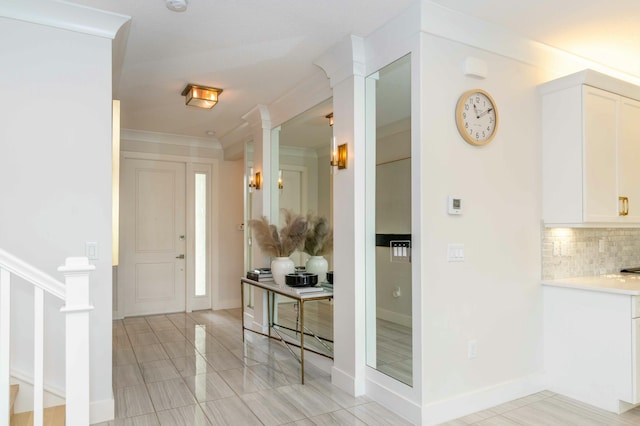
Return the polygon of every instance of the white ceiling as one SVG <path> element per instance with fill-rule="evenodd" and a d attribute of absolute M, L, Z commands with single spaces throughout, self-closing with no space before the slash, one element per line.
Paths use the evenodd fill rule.
<path fill-rule="evenodd" d="M 163 0 L 70 0 L 76 3 L 131 16 L 132 20 L 119 84 L 114 89 L 121 102 L 122 128 L 206 138 L 220 139 L 245 123 L 241 117 L 257 104 L 269 105 L 285 93 L 320 70 L 312 61 L 349 33 L 365 37 L 390 18 L 405 10 L 415 0 L 190 0 L 187 11 L 181 13 L 168 11 Z M 525 36 L 635 75 L 640 75 L 640 0 L 482 0 L 432 0 L 440 5 L 493 22 Z M 186 107 L 181 93 L 187 82 L 223 88 L 219 104 L 210 111 Z M 215 131 L 215 136 L 207 135 L 207 131 Z"/>

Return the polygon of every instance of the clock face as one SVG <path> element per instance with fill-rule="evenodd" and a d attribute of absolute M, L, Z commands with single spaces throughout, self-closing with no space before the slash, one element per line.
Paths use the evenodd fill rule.
<path fill-rule="evenodd" d="M 498 115 L 495 103 L 491 96 L 486 92 L 480 89 L 475 89 L 462 94 L 458 101 L 456 109 L 456 122 L 458 130 L 463 138 L 469 143 L 473 145 L 484 145 L 490 142 L 495 135 L 497 129 L 498 119 Z"/>

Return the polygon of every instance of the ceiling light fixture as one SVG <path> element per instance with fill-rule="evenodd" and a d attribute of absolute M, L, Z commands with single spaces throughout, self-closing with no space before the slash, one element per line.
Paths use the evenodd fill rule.
<path fill-rule="evenodd" d="M 188 84 L 182 92 L 182 96 L 185 96 L 185 104 L 191 106 L 210 109 L 217 104 L 219 95 L 224 90 L 204 86 L 200 86 L 192 84 Z"/>
<path fill-rule="evenodd" d="M 166 4 L 166 7 L 170 10 L 177 12 L 183 12 L 187 9 L 188 1 L 189 0 L 165 0 Z"/>

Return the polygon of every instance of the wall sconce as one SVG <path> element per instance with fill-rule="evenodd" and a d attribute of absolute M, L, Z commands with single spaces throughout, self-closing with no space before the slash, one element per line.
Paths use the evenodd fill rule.
<path fill-rule="evenodd" d="M 326 117 L 329 121 L 329 125 L 332 126 L 333 126 L 334 122 L 333 115 L 333 113 L 331 113 L 325 116 L 325 119 Z"/>
<path fill-rule="evenodd" d="M 283 189 L 283 183 L 282 170 L 279 170 L 278 173 L 278 189 L 281 190 Z"/>
<path fill-rule="evenodd" d="M 185 96 L 185 103 L 186 105 L 209 109 L 213 108 L 217 104 L 219 95 L 224 90 L 208 87 L 188 84 L 182 92 L 182 96 Z"/>
<path fill-rule="evenodd" d="M 262 177 L 261 172 L 256 172 L 255 174 L 254 187 L 256 190 L 260 190 L 262 186 Z"/>
<path fill-rule="evenodd" d="M 260 190 L 262 185 L 262 176 L 260 172 L 256 172 L 254 176 L 253 167 L 252 167 L 250 168 L 249 169 L 249 176 L 248 174 L 249 182 L 248 186 L 250 189 L 250 193 L 252 188 L 253 189 Z"/>
<path fill-rule="evenodd" d="M 331 166 L 336 166 L 340 169 L 347 169 L 348 151 L 348 147 L 347 143 L 336 146 L 336 140 L 334 137 L 332 140 L 331 158 L 330 162 Z"/>

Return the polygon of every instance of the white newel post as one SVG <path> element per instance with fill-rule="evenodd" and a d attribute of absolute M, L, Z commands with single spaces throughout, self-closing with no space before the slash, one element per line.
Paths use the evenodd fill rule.
<path fill-rule="evenodd" d="M 66 259 L 65 265 L 57 269 L 65 275 L 66 295 L 66 304 L 61 310 L 66 316 L 66 426 L 85 426 L 90 424 L 90 385 L 89 381 L 90 367 L 89 316 L 94 307 L 90 303 L 89 292 L 89 273 L 95 269 L 95 265 L 90 265 L 87 257 L 75 257 Z"/>

